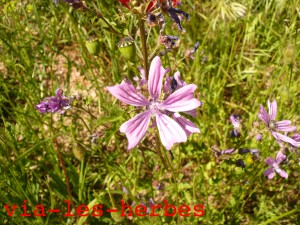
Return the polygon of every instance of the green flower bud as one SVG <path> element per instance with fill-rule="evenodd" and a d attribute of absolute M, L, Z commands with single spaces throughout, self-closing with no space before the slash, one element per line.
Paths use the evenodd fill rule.
<path fill-rule="evenodd" d="M 87 43 L 85 44 L 90 54 L 94 55 L 98 55 L 100 51 L 100 42 L 98 38 L 94 38 L 85 42 Z"/>
<path fill-rule="evenodd" d="M 127 38 L 123 38 L 118 44 L 119 51 L 121 52 L 122 56 L 128 60 L 129 60 L 133 61 L 135 57 L 136 51 L 134 43 L 134 40 L 132 38 L 126 37 Z"/>

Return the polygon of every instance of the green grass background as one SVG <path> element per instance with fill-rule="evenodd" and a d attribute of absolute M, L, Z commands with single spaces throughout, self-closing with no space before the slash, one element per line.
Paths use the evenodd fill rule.
<path fill-rule="evenodd" d="M 57 7 L 50 1 L 34 0 L 10 1 L 0 0 L 0 213 L 0 224 L 50 224 L 258 224 L 300 224 L 300 165 L 299 154 L 293 153 L 288 155 L 288 164 L 281 167 L 289 173 L 287 181 L 277 175 L 273 180 L 267 180 L 263 173 L 267 166 L 263 160 L 269 156 L 275 157 L 280 146 L 265 132 L 261 143 L 256 142 L 253 136 L 252 122 L 258 121 L 259 104 L 266 105 L 268 99 L 276 99 L 278 104 L 278 119 L 290 119 L 298 128 L 300 119 L 299 58 L 300 0 L 236 0 L 241 6 L 228 0 L 202 1 L 182 0 L 181 9 L 190 13 L 191 20 L 182 22 L 186 32 L 182 34 L 166 15 L 166 34 L 180 36 L 179 48 L 162 57 L 163 67 L 171 68 L 170 75 L 179 70 L 184 81 L 198 85 L 195 96 L 205 104 L 198 110 L 198 118 L 192 119 L 199 127 L 202 133 L 192 135 L 186 143 L 174 146 L 172 151 L 175 158 L 171 163 L 174 169 L 172 173 L 164 168 L 155 150 L 151 147 L 149 138 L 132 151 L 128 152 L 126 137 L 119 132 L 119 126 L 135 114 L 130 107 L 125 108 L 104 89 L 121 81 L 126 77 L 132 77 L 138 74 L 137 67 L 143 63 L 137 58 L 131 61 L 124 59 L 118 50 L 117 43 L 129 32 L 138 42 L 136 17 L 116 1 L 86 1 L 87 6 L 98 8 L 110 24 L 123 35 L 111 34 L 104 22 L 85 12 L 75 10 L 63 2 Z M 67 191 L 65 178 L 57 156 L 57 149 L 61 152 L 70 183 L 74 205 L 103 204 L 104 209 L 115 207 L 120 208 L 120 199 L 138 204 L 152 198 L 158 203 L 164 199 L 175 205 L 186 204 L 190 205 L 201 204 L 205 205 L 205 217 L 144 217 L 122 218 L 117 214 L 106 213 L 100 218 L 91 217 L 73 218 L 64 217 L 62 213 L 47 213 L 47 217 L 20 217 L 22 201 L 27 200 L 28 210 L 31 214 L 35 205 L 43 204 L 46 210 L 52 208 L 66 210 Z M 67 96 L 82 94 L 82 100 L 72 109 L 61 116 L 54 114 L 41 115 L 34 107 L 45 97 L 53 95 L 59 86 Z M 256 160 L 246 154 L 216 158 L 212 150 L 214 144 L 220 149 L 239 148 L 258 148 L 262 159 Z M 242 137 L 234 140 L 229 136 L 232 129 L 228 116 L 233 113 L 242 117 Z M 97 57 L 90 55 L 84 44 L 89 37 L 99 37 L 101 50 Z M 188 59 L 181 60 L 197 40 L 200 45 L 194 60 Z M 148 47 L 150 51 L 154 49 L 158 35 L 158 29 L 154 28 L 149 33 Z M 18 204 L 14 217 L 7 216 L 4 204 Z M 156 181 L 165 183 L 165 188 L 158 192 L 152 184 Z M 245 160 L 246 169 L 242 169 L 234 164 L 237 159 Z M 101 135 L 96 144 L 91 143 L 91 135 L 97 132 Z M 122 190 L 123 186 L 129 191 L 127 195 Z"/>

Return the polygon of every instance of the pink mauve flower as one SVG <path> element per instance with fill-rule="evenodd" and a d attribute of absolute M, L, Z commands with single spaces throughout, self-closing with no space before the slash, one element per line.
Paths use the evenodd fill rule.
<path fill-rule="evenodd" d="M 268 99 L 268 106 L 269 112 L 267 113 L 265 109 L 261 104 L 260 107 L 260 111 L 258 115 L 258 116 L 265 124 L 271 133 L 279 143 L 281 146 L 283 141 L 290 144 L 296 147 L 300 147 L 300 143 L 293 139 L 287 136 L 280 133 L 278 132 L 290 132 L 296 130 L 296 127 L 291 125 L 291 121 L 289 120 L 276 121 L 277 109 L 277 103 L 275 99 L 272 103 Z"/>
<path fill-rule="evenodd" d="M 148 83 L 149 99 L 145 97 L 139 92 L 135 88 L 127 79 L 120 84 L 113 86 L 107 87 L 108 91 L 115 97 L 125 103 L 131 105 L 138 107 L 145 107 L 145 112 L 140 113 L 121 125 L 120 132 L 125 133 L 128 140 L 128 150 L 132 149 L 138 144 L 139 144 L 145 135 L 150 123 L 151 117 L 155 117 L 155 123 L 158 128 L 161 141 L 168 151 L 170 150 L 174 143 L 185 142 L 191 133 L 200 133 L 199 129 L 192 122 L 177 113 L 193 110 L 200 106 L 201 102 L 194 98 L 194 92 L 197 87 L 195 84 L 186 85 L 170 94 L 166 99 L 160 100 L 163 78 L 167 71 L 161 65 L 161 61 L 159 57 L 155 57 L 152 61 L 150 66 Z M 172 113 L 175 118 L 173 119 L 169 117 Z"/>
<path fill-rule="evenodd" d="M 280 163 L 286 159 L 286 157 L 280 150 L 277 154 L 276 159 L 275 161 L 272 157 L 268 157 L 265 161 L 266 164 L 270 166 L 265 172 L 264 175 L 268 177 L 268 179 L 273 179 L 275 175 L 275 172 L 279 174 L 282 177 L 286 179 L 288 178 L 288 174 L 283 170 L 279 167 Z"/>

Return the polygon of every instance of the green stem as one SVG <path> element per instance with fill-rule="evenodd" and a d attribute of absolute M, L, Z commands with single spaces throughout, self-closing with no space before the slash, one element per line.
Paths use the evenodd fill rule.
<path fill-rule="evenodd" d="M 96 11 L 85 6 L 84 5 L 83 9 L 93 14 L 98 18 L 104 21 L 104 22 L 109 28 L 113 33 L 121 35 L 118 31 L 115 30 L 103 16 L 101 12 L 97 11 Z"/>
<path fill-rule="evenodd" d="M 145 26 L 144 22 L 142 18 L 139 18 L 139 24 L 140 36 L 142 44 L 142 49 L 143 61 L 145 73 L 145 79 L 148 80 L 148 72 L 149 74 L 148 67 L 149 69 L 148 64 L 148 55 L 146 41 L 145 30 Z"/>
<path fill-rule="evenodd" d="M 157 44 L 155 48 L 151 54 L 150 53 L 149 59 L 151 60 L 155 54 L 160 45 L 161 44 Z"/>
<path fill-rule="evenodd" d="M 300 211 L 300 209 L 296 208 L 294 209 L 289 211 L 285 213 L 278 216 L 272 218 L 268 220 L 263 223 L 259 224 L 262 225 L 266 225 L 273 222 L 278 221 L 280 219 L 295 213 L 298 211 Z"/>
<path fill-rule="evenodd" d="M 70 186 L 69 181 L 67 174 L 67 173 L 64 162 L 63 161 L 59 148 L 58 143 L 56 137 L 54 137 L 53 140 L 54 146 L 55 144 L 55 149 L 56 149 L 60 164 L 60 165 L 62 168 L 65 179 L 67 189 L 69 197 L 70 202 L 74 210 L 75 208 L 75 206 L 73 200 Z M 51 129 L 54 136 L 52 120 L 52 116 L 51 114 L 51 119 L 50 123 L 51 125 Z M 76 217 L 77 219 L 77 214 Z"/>

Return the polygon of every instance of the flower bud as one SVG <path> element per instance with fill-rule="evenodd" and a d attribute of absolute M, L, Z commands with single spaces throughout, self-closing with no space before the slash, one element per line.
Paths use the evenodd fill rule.
<path fill-rule="evenodd" d="M 90 54 L 94 55 L 98 55 L 100 51 L 100 42 L 98 38 L 94 38 L 85 42 L 87 43 L 85 44 Z"/>
<path fill-rule="evenodd" d="M 133 61 L 135 57 L 136 52 L 135 48 L 134 41 L 132 38 L 128 37 L 124 38 L 118 43 L 119 52 L 120 51 L 122 55 L 125 59 Z"/>
<path fill-rule="evenodd" d="M 295 47 L 291 44 L 290 44 L 284 49 L 283 54 L 283 60 L 285 64 L 292 64 L 294 62 L 295 54 Z"/>

